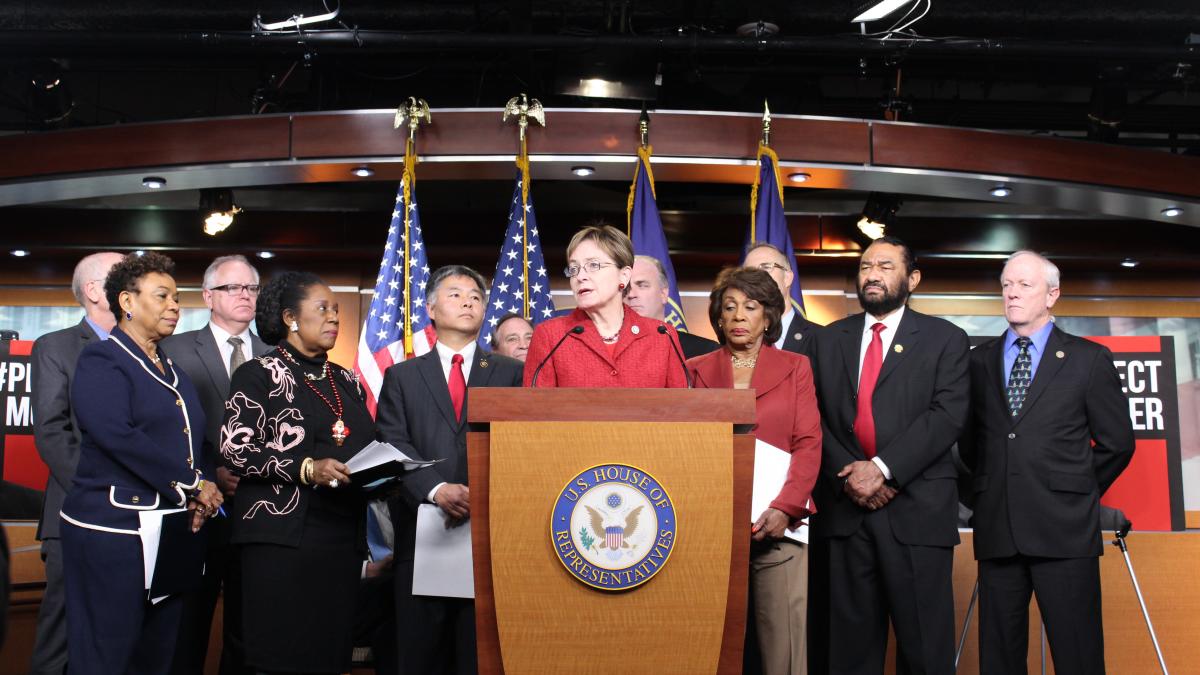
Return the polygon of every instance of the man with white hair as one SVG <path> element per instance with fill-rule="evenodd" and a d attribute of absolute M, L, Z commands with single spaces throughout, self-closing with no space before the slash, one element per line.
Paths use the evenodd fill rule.
<path fill-rule="evenodd" d="M 669 299 L 670 289 L 665 267 L 659 259 L 646 255 L 637 255 L 632 270 L 628 294 L 624 298 L 625 305 L 644 317 L 664 322 L 666 317 L 666 305 Z M 681 330 L 678 334 L 681 349 L 685 360 L 714 351 L 720 346 L 717 342 Z"/>
<path fill-rule="evenodd" d="M 1025 674 L 1028 644 L 1028 611 L 1031 595 L 1036 593 L 1057 674 L 1103 674 L 1105 670 L 1098 555 L 1102 554 L 1098 501 L 1132 459 L 1135 441 L 1125 396 L 1108 348 L 1057 329 L 1050 314 L 1060 295 L 1059 269 L 1045 257 L 1029 250 L 1011 254 L 1000 276 L 1007 330 L 999 337 L 974 349 L 970 360 L 972 419 L 959 445 L 963 460 L 973 468 L 974 545 L 980 589 L 980 672 L 984 674 Z"/>
<path fill-rule="evenodd" d="M 796 311 L 790 293 L 794 275 L 791 261 L 778 247 L 766 242 L 756 242 L 749 247 L 742 265 L 748 267 L 756 267 L 768 273 L 776 283 L 779 288 L 787 310 L 781 318 L 782 330 L 781 336 L 774 346 L 780 349 L 808 355 L 813 342 L 811 338 L 822 326 L 809 320 Z"/>
<path fill-rule="evenodd" d="M 70 403 L 70 386 L 79 352 L 90 342 L 106 339 L 116 322 L 105 295 L 104 282 L 109 270 L 124 257 L 115 251 L 88 255 L 75 266 L 71 287 L 75 298 L 85 311 L 84 318 L 76 325 L 43 335 L 36 340 L 32 349 L 34 438 L 37 451 L 50 470 L 37 537 L 42 541 L 41 555 L 45 565 L 46 585 L 38 615 L 35 643 L 29 672 L 39 675 L 65 673 L 67 662 L 65 603 L 61 541 L 59 537 L 60 511 L 64 497 L 72 482 L 79 456 L 80 433 Z"/>

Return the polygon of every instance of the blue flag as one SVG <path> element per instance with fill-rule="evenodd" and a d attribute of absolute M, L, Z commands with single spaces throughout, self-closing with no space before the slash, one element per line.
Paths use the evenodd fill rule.
<path fill-rule="evenodd" d="M 752 191 L 751 202 L 751 221 L 745 249 L 757 242 L 769 243 L 780 249 L 788 260 L 793 272 L 793 281 L 790 289 L 791 303 L 801 316 L 806 316 L 798 272 L 796 267 L 794 250 L 784 210 L 782 184 L 780 180 L 777 155 L 769 147 L 760 144 L 758 153 L 759 173 Z"/>
<path fill-rule="evenodd" d="M 550 292 L 549 278 L 544 263 L 533 204 L 528 189 L 528 164 L 518 160 L 518 165 L 521 169 L 517 177 L 504 240 L 489 294 L 483 329 L 478 342 L 484 349 L 491 349 L 491 335 L 500 318 L 509 313 L 521 314 L 534 325 L 554 315 L 555 310 Z"/>
<path fill-rule="evenodd" d="M 657 207 L 653 177 L 650 165 L 651 147 L 645 146 L 638 149 L 638 157 L 627 210 L 627 220 L 628 232 L 636 255 L 650 256 L 661 262 L 666 273 L 669 291 L 664 321 L 679 330 L 687 331 L 675 273 L 670 258 L 666 239 Z"/>

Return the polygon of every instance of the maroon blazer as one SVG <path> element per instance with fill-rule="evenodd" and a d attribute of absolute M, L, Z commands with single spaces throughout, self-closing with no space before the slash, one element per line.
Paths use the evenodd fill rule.
<path fill-rule="evenodd" d="M 578 335 L 570 334 L 541 370 L 537 387 L 614 387 L 637 388 L 681 388 L 687 386 L 682 363 L 676 355 L 670 343 L 678 347 L 678 337 L 674 328 L 660 321 L 643 317 L 630 309 L 625 311 L 619 339 L 612 350 L 601 339 L 593 323 L 582 310 L 576 309 L 569 315 L 548 320 L 536 326 L 525 363 L 524 386 L 531 386 L 534 372 L 562 337 L 576 326 L 584 326 L 584 332 Z M 659 334 L 659 326 L 666 326 L 667 335 Z"/>
<path fill-rule="evenodd" d="M 756 424 L 753 431 L 757 439 L 792 453 L 788 474 L 781 491 L 769 506 L 787 514 L 795 522 L 817 511 L 811 495 L 821 462 L 822 433 L 811 367 L 806 356 L 764 345 L 760 351 L 750 384 L 756 395 Z M 690 359 L 687 363 L 696 388 L 733 388 L 733 374 L 729 348 L 724 346 L 717 351 Z"/>

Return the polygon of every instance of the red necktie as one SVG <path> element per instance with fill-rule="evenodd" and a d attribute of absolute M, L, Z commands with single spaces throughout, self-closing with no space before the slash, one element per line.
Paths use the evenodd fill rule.
<path fill-rule="evenodd" d="M 873 417 L 872 398 L 882 365 L 882 346 L 881 333 L 885 328 L 885 324 L 876 322 L 872 327 L 873 335 L 861 367 L 857 399 L 857 413 L 854 425 L 854 433 L 864 451 L 866 457 L 871 460 L 876 454 L 876 429 Z"/>
<path fill-rule="evenodd" d="M 452 365 L 449 377 L 448 384 L 449 392 L 456 415 L 456 419 L 461 421 L 466 392 L 466 385 L 463 373 L 462 366 L 464 360 L 462 355 L 456 353 L 452 358 Z"/>

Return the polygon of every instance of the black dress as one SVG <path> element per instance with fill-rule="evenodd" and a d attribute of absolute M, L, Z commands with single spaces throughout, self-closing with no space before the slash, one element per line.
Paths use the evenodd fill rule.
<path fill-rule="evenodd" d="M 366 553 L 365 528 L 366 502 L 356 486 L 316 487 L 301 484 L 300 473 L 304 458 L 347 460 L 375 437 L 374 423 L 364 403 L 360 385 L 351 372 L 332 364 L 325 370 L 326 358 L 311 359 L 285 345 L 240 367 L 234 375 L 221 438 L 223 459 L 241 477 L 233 518 L 233 542 L 241 546 L 244 630 L 247 665 L 266 672 L 341 673 L 350 671 L 355 598 Z M 342 420 L 350 432 L 340 447 L 335 444 L 331 429 L 338 417 L 313 387 L 336 408 L 335 385 L 343 406 Z"/>

